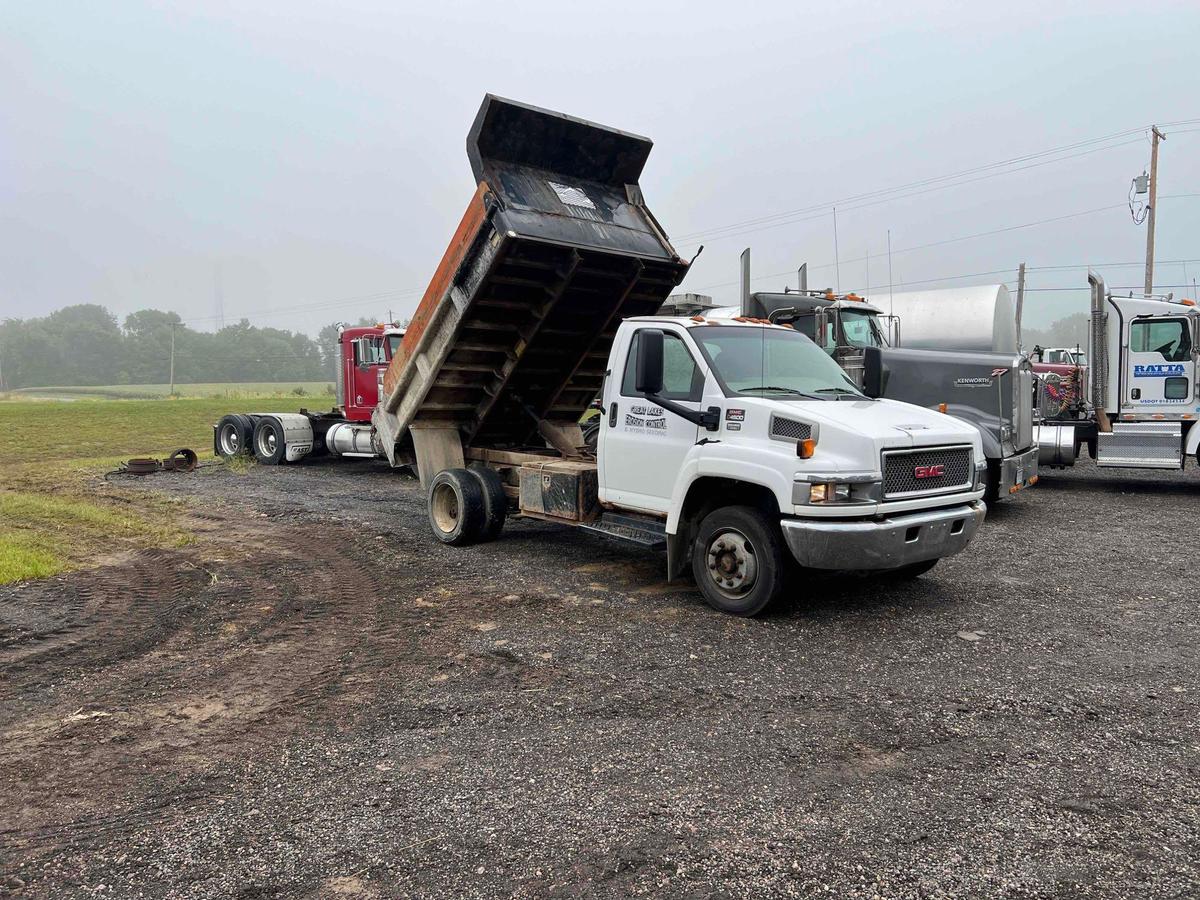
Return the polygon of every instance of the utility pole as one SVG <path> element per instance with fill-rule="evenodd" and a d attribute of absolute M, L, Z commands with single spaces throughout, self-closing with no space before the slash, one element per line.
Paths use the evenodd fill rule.
<path fill-rule="evenodd" d="M 170 353 L 170 373 L 169 377 L 170 383 L 169 392 L 168 396 L 174 396 L 175 392 L 175 343 L 176 323 L 172 321 L 171 326 Z"/>
<path fill-rule="evenodd" d="M 1025 291 L 1026 263 L 1022 262 L 1019 266 L 1018 273 L 1017 295 L 1016 306 L 1016 329 L 1017 347 L 1019 351 L 1022 349 L 1022 325 L 1023 307 Z"/>
<path fill-rule="evenodd" d="M 1166 137 L 1156 126 L 1152 126 L 1152 150 L 1149 183 L 1149 190 L 1147 224 L 1147 243 L 1144 293 L 1149 296 L 1153 290 L 1153 276 L 1157 178 L 1158 149 L 1160 141 Z"/>

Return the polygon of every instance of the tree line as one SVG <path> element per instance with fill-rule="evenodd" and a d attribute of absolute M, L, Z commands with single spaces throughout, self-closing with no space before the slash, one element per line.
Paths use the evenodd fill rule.
<path fill-rule="evenodd" d="M 254 326 L 244 319 L 212 333 L 190 329 L 176 313 L 147 309 L 127 315 L 122 323 L 102 305 L 84 304 L 65 307 L 41 318 L 7 319 L 0 323 L 0 391 L 29 387 L 168 383 L 170 374 L 172 330 L 175 342 L 175 379 L 176 383 L 307 381 L 333 381 L 337 338 L 337 325 L 326 326 L 316 340 L 302 333 Z"/>

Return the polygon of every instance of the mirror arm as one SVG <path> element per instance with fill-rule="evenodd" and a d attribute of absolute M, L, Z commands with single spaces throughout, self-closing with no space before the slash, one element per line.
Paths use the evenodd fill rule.
<path fill-rule="evenodd" d="M 690 409 L 675 402 L 653 394 L 643 394 L 645 399 L 679 416 L 692 423 L 702 427 L 709 431 L 719 430 L 721 407 L 711 407 L 702 411 Z"/>

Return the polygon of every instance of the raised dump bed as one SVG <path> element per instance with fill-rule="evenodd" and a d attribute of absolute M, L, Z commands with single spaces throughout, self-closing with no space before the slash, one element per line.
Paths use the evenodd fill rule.
<path fill-rule="evenodd" d="M 460 459 L 464 447 L 515 449 L 547 441 L 569 444 L 577 437 L 576 423 L 599 391 L 615 330 L 624 317 L 653 314 L 685 275 L 689 264 L 678 256 L 643 201 L 638 181 L 652 145 L 648 139 L 561 114 L 487 95 L 468 136 L 467 148 L 478 187 L 386 373 L 374 422 L 393 465 L 405 457 L 411 440 L 421 470 L 423 458 L 439 468 Z"/>

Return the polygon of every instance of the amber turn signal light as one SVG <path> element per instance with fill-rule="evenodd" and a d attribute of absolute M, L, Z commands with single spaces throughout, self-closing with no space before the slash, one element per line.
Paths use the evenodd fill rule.
<path fill-rule="evenodd" d="M 798 441 L 797 446 L 797 454 L 799 458 L 806 459 L 811 458 L 815 451 L 816 441 L 811 438 Z"/>
<path fill-rule="evenodd" d="M 938 405 L 938 411 L 943 414 L 947 413 L 948 407 L 947 403 L 943 402 Z"/>

